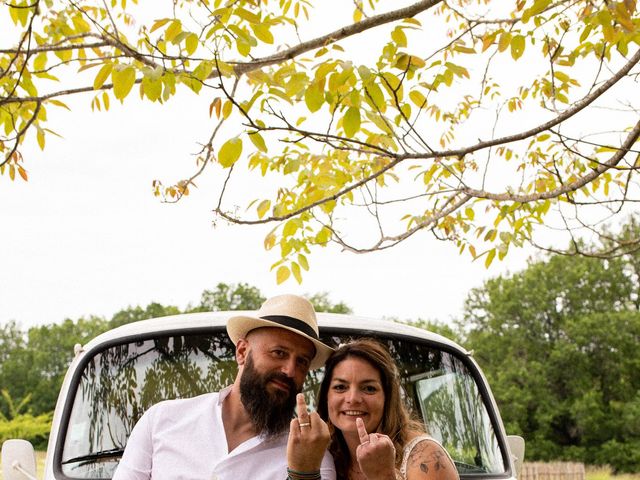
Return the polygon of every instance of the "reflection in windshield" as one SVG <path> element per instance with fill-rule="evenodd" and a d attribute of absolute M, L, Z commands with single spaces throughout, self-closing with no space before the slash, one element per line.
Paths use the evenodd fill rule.
<path fill-rule="evenodd" d="M 86 365 L 80 379 L 66 434 L 60 467 L 67 476 L 75 478 L 111 478 L 119 459 L 118 450 L 124 448 L 132 428 L 146 409 L 164 399 L 190 397 L 219 390 L 233 383 L 237 369 L 233 345 L 224 330 L 213 333 L 167 336 L 113 346 L 94 356 Z M 496 436 L 482 398 L 473 378 L 459 359 L 436 348 L 411 341 L 376 337 L 386 344 L 398 364 L 405 397 L 418 416 L 425 419 L 430 434 L 443 443 L 456 462 L 460 473 L 504 473 L 504 466 Z M 315 395 L 322 377 L 322 369 L 309 374 L 304 390 L 309 405 L 313 408 Z M 323 342 L 334 345 L 350 340 L 346 335 L 323 335 Z"/>

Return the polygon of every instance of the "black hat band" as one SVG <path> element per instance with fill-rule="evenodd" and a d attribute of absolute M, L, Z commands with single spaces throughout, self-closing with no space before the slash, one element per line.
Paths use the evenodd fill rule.
<path fill-rule="evenodd" d="M 292 328 L 299 331 L 304 334 L 317 340 L 319 340 L 318 335 L 313 329 L 313 328 L 306 323 L 298 319 L 292 317 L 279 315 L 268 315 L 260 317 L 260 318 L 276 323 L 286 327 Z"/>

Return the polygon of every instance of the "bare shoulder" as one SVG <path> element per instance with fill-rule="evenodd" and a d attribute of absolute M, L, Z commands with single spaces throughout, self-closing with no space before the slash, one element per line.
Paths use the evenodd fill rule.
<path fill-rule="evenodd" d="M 407 463 L 406 474 L 406 480 L 458 480 L 459 478 L 456 468 L 449 456 L 440 444 L 430 438 L 426 438 L 421 440 L 414 446 L 409 455 Z"/>

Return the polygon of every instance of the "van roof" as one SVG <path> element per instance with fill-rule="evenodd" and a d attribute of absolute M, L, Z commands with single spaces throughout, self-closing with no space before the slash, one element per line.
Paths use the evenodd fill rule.
<path fill-rule="evenodd" d="M 129 323 L 100 334 L 83 346 L 82 350 L 86 351 L 105 343 L 110 343 L 121 338 L 156 333 L 195 330 L 200 330 L 211 327 L 224 327 L 228 318 L 237 315 L 255 315 L 254 311 L 225 311 L 223 312 L 202 312 L 182 314 L 156 318 Z M 433 332 L 406 324 L 390 320 L 365 317 L 355 315 L 318 312 L 317 315 L 320 331 L 326 328 L 339 329 L 360 330 L 364 332 L 376 332 L 408 336 L 432 341 L 446 345 L 467 355 L 470 353 L 453 341 Z"/>

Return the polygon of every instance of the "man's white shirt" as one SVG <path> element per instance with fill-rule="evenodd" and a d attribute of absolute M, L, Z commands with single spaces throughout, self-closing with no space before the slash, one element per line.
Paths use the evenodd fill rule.
<path fill-rule="evenodd" d="M 248 480 L 285 480 L 287 464 L 286 452 L 288 432 L 276 438 L 267 440 L 261 436 L 256 436 L 242 443 L 229 453 L 222 418 L 222 403 L 232 389 L 228 387 L 221 391 L 192 398 L 163 401 L 148 409 L 135 426 L 129 438 L 124 454 L 112 480 Z M 326 452 L 322 462 L 321 475 L 323 480 L 336 480 L 336 475 L 331 455 Z"/>

